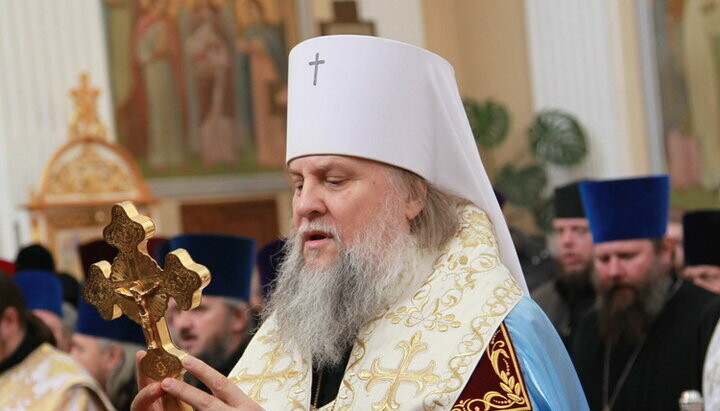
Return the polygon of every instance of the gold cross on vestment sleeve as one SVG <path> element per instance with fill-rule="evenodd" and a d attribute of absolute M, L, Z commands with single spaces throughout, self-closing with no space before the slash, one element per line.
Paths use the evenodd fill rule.
<path fill-rule="evenodd" d="M 179 249 L 167 254 L 164 270 L 144 251 L 138 247 L 155 234 L 155 225 L 149 217 L 140 214 L 131 202 L 123 202 L 112 207 L 111 222 L 103 231 L 104 240 L 118 250 L 118 256 L 111 262 L 101 261 L 90 266 L 88 278 L 81 292 L 82 298 L 95 306 L 102 317 L 107 320 L 112 320 L 124 314 L 142 326 L 148 349 L 147 354 L 140 363 L 141 371 L 155 380 L 178 377 L 182 371 L 181 359 L 187 355 L 176 346 L 171 339 L 164 315 L 167 309 L 169 297 L 173 297 L 182 310 L 189 310 L 200 305 L 202 289 L 210 283 L 210 272 L 205 266 L 195 263 L 185 249 Z"/>

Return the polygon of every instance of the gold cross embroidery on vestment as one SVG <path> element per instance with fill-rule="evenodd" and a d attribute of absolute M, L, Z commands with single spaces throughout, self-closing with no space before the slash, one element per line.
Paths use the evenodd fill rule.
<path fill-rule="evenodd" d="M 371 365 L 371 369 L 359 371 L 358 378 L 363 381 L 367 381 L 366 386 L 366 390 L 370 390 L 376 384 L 382 382 L 389 382 L 390 384 L 382 401 L 373 404 L 373 408 L 377 410 L 393 410 L 398 409 L 400 405 L 395 398 L 400 385 L 404 383 L 415 383 L 419 395 L 424 389 L 426 384 L 440 382 L 440 376 L 433 373 L 435 366 L 435 362 L 431 361 L 427 366 L 420 370 L 414 371 L 408 370 L 416 354 L 427 349 L 427 344 L 421 342 L 421 332 L 419 331 L 413 335 L 409 341 L 402 341 L 397 344 L 395 348 L 400 348 L 403 352 L 403 357 L 397 369 L 386 368 L 380 365 L 380 359 L 376 358 Z"/>
<path fill-rule="evenodd" d="M 288 364 L 284 369 L 277 371 L 274 370 L 280 358 L 287 354 L 279 346 L 278 348 L 263 355 L 262 357 L 268 359 L 264 368 L 259 374 L 251 374 L 245 369 L 241 370 L 236 376 L 229 378 L 235 384 L 247 382 L 252 382 L 254 386 L 247 392 L 249 396 L 259 403 L 265 402 L 267 400 L 261 397 L 261 390 L 266 383 L 274 381 L 279 385 L 283 385 L 289 379 L 293 378 L 300 373 L 293 369 L 293 363 Z"/>

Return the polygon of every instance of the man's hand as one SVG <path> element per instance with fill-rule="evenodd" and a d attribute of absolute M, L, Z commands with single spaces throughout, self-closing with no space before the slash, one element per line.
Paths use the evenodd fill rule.
<path fill-rule="evenodd" d="M 158 411 L 183 410 L 183 402 L 196 409 L 203 410 L 243 410 L 250 411 L 263 410 L 260 406 L 247 396 L 224 376 L 200 360 L 189 355 L 182 360 L 183 367 L 201 381 L 212 391 L 213 395 L 208 394 L 178 379 L 166 378 L 160 383 L 149 378 L 140 371 L 139 363 L 146 353 L 141 350 L 136 356 L 136 362 L 138 366 L 138 385 L 139 391 L 132 404 L 132 411 L 139 411 L 143 410 Z"/>

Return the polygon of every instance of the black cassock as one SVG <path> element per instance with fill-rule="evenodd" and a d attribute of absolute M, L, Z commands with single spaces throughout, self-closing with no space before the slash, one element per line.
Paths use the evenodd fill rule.
<path fill-rule="evenodd" d="M 720 315 L 720 296 L 698 287 L 683 280 L 654 322 L 645 342 L 637 352 L 635 347 L 612 347 L 608 357 L 605 346 L 598 335 L 598 320 L 597 311 L 590 312 L 571 336 L 570 353 L 589 403 L 591 410 L 603 410 L 603 400 L 604 371 L 606 360 L 609 365 L 608 388 L 608 398 L 614 394 L 621 376 L 626 373 L 611 410 L 678 410 L 678 399 L 683 391 L 692 389 L 701 391 L 703 364 L 706 350 Z"/>

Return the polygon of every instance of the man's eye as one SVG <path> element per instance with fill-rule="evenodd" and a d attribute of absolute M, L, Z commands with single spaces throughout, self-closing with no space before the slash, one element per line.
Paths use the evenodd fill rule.
<path fill-rule="evenodd" d="M 339 186 L 346 180 L 333 179 L 331 180 L 326 180 L 328 185 L 335 187 Z"/>

